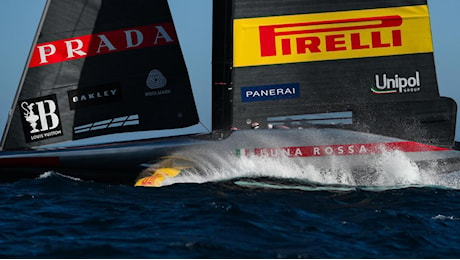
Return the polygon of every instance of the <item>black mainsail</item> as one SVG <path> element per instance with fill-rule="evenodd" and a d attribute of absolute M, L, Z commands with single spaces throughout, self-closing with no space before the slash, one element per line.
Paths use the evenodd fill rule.
<path fill-rule="evenodd" d="M 456 112 L 457 108 L 454 100 L 439 96 L 434 63 L 429 14 L 426 0 L 359 0 L 343 1 L 287 0 L 282 2 L 271 0 L 234 0 L 234 72 L 233 82 L 234 90 L 233 103 L 234 126 L 240 129 L 249 129 L 254 121 L 265 127 L 282 125 L 290 127 L 337 127 L 401 138 L 448 147 L 452 147 L 454 143 Z"/>
<path fill-rule="evenodd" d="M 183 128 L 199 123 L 189 77 L 167 1 L 137 0 L 133 1 L 113 0 L 49 0 L 47 4 L 35 46 L 13 107 L 10 121 L 5 132 L 2 146 L 4 150 L 20 149 L 108 134 L 138 131 Z"/>

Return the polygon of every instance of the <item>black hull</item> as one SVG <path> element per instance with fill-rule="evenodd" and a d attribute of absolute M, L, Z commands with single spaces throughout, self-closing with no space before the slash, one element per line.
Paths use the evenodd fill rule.
<path fill-rule="evenodd" d="M 12 152 L 3 152 L 0 156 L 0 181 L 7 182 L 27 178 L 36 178 L 48 171 L 53 171 L 83 180 L 117 184 L 133 185 L 140 172 L 165 156 L 178 155 L 189 158 L 197 163 L 197 168 L 203 168 L 212 163 L 218 165 L 224 161 L 227 165 L 242 157 L 253 159 L 264 157 L 269 160 L 284 162 L 292 162 L 303 166 L 311 165 L 327 171 L 342 166 L 357 172 L 371 172 L 384 152 L 380 147 L 393 151 L 398 150 L 409 160 L 421 167 L 433 170 L 437 173 L 448 173 L 460 170 L 460 151 L 431 146 L 388 137 L 359 133 L 351 131 L 332 129 L 300 130 L 252 130 L 236 131 L 224 140 L 214 140 L 198 136 L 188 137 L 179 137 L 155 140 L 130 142 L 93 146 L 78 147 L 61 149 L 47 149 Z M 219 156 L 219 160 L 214 159 Z"/>

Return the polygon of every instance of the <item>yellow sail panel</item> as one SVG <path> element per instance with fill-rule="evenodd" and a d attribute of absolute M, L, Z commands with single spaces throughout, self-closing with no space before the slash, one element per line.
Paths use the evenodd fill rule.
<path fill-rule="evenodd" d="M 236 19 L 234 21 L 234 67 L 240 67 L 292 63 L 385 56 L 424 53 L 433 52 L 429 15 L 427 4 L 411 6 L 322 13 Z"/>

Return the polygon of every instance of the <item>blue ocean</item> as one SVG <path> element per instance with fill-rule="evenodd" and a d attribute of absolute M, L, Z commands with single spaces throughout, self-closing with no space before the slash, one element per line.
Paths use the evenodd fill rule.
<path fill-rule="evenodd" d="M 160 188 L 149 188 L 91 182 L 68 177 L 55 172 L 48 172 L 35 179 L 26 179 L 0 185 L 0 257 L 5 258 L 460 258 L 460 173 L 441 174 L 419 171 L 399 165 L 393 172 L 388 171 L 368 185 L 359 185 L 336 180 L 343 179 L 342 173 L 329 173 L 328 177 L 322 180 L 305 170 L 302 178 L 291 173 L 294 169 L 275 175 L 281 170 L 275 168 L 268 175 L 269 167 L 253 174 L 247 173 L 235 178 L 226 176 L 217 170 L 212 177 L 172 183 Z"/>

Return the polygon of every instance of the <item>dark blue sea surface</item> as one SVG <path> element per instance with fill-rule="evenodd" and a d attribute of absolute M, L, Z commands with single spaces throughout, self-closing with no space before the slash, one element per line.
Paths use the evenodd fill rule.
<path fill-rule="evenodd" d="M 359 187 L 335 185 L 321 185 L 288 179 L 264 178 L 243 178 L 199 183 L 175 184 L 160 188 L 145 188 L 80 181 L 53 173 L 37 179 L 0 184 L 0 257 L 7 258 L 460 258 L 460 190 L 450 187 L 421 185 L 401 187 Z"/>

